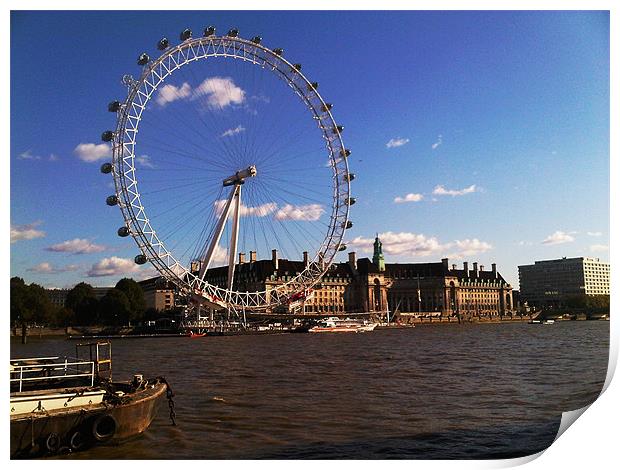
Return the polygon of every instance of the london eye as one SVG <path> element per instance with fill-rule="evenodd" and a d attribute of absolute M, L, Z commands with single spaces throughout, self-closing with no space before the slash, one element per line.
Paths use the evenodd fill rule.
<path fill-rule="evenodd" d="M 134 259 L 137 264 L 151 263 L 158 272 L 199 304 L 217 308 L 261 310 L 282 303 L 317 284 L 339 251 L 347 249 L 342 242 L 345 231 L 353 225 L 349 218 L 350 207 L 355 201 L 349 190 L 355 175 L 348 170 L 349 151 L 343 143 L 343 127 L 334 120 L 332 105 L 321 97 L 318 83 L 307 78 L 300 64 L 289 62 L 282 49 L 265 47 L 261 38 L 243 39 L 235 28 L 220 36 L 213 27 L 208 27 L 196 38 L 188 28 L 181 33 L 178 45 L 163 37 L 157 44 L 158 57 L 152 59 L 147 51 L 138 56 L 136 77 L 124 75 L 127 97 L 109 103 L 108 110 L 116 115 L 116 126 L 102 133 L 102 140 L 111 144 L 112 160 L 101 167 L 101 172 L 113 175 L 114 193 L 106 198 L 107 205 L 120 207 L 124 223 L 116 230 L 120 237 L 133 237 L 139 250 Z M 275 253 L 284 259 L 299 259 L 303 252 L 306 261 L 301 272 L 285 273 L 285 281 L 268 289 L 258 283 L 240 285 L 235 278 L 236 265 L 270 257 Z"/>

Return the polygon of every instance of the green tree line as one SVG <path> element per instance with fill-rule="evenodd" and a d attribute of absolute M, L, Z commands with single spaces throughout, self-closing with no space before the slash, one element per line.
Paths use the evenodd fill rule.
<path fill-rule="evenodd" d="M 14 277 L 10 281 L 10 316 L 12 325 L 33 324 L 52 326 L 101 325 L 120 326 L 135 322 L 144 320 L 148 313 L 145 307 L 144 294 L 139 284 L 133 279 L 123 278 L 101 298 L 97 299 L 93 287 L 83 282 L 78 284 L 68 292 L 64 307 L 55 306 L 51 301 L 47 291 L 41 286 L 34 283 L 26 284 L 22 278 Z"/>

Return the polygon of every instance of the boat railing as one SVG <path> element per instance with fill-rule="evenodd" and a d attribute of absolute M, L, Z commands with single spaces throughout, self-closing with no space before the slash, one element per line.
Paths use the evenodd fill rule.
<path fill-rule="evenodd" d="M 81 379 L 92 386 L 95 384 L 96 370 L 94 361 L 80 361 L 67 358 L 62 359 L 57 357 L 55 358 L 35 358 L 11 360 L 10 377 L 11 388 L 15 385 L 19 392 L 22 392 L 26 384 L 35 384 L 35 385 L 70 379 Z"/>

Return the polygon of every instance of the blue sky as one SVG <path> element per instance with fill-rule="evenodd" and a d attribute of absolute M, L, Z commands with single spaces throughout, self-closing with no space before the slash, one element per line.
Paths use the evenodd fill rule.
<path fill-rule="evenodd" d="M 451 264 L 477 261 L 489 268 L 492 262 L 514 286 L 518 286 L 517 265 L 564 256 L 592 256 L 609 260 L 609 15 L 605 12 L 454 12 L 14 12 L 11 16 L 11 274 L 48 286 L 68 287 L 82 280 L 101 286 L 113 285 L 121 276 L 147 277 L 149 267 L 137 268 L 131 260 L 138 252 L 131 238 L 119 239 L 115 230 L 123 223 L 119 209 L 105 206 L 110 180 L 99 173 L 98 166 L 107 159 L 84 161 L 85 153 L 76 150 L 79 144 L 100 144 L 100 133 L 114 125 L 113 116 L 105 110 L 109 101 L 123 98 L 122 74 L 140 72 L 135 60 L 142 50 L 156 55 L 155 44 L 163 34 L 176 44 L 180 31 L 188 26 L 198 34 L 211 23 L 222 33 L 235 25 L 246 39 L 259 33 L 268 47 L 283 47 L 288 60 L 302 63 L 305 74 L 320 83 L 320 93 L 334 105 L 334 117 L 345 126 L 344 140 L 353 152 L 348 162 L 357 176 L 352 189 L 358 201 L 350 215 L 355 224 L 346 236 L 349 247 L 366 257 L 375 232 L 381 233 L 388 262 L 431 262 L 448 255 Z"/>

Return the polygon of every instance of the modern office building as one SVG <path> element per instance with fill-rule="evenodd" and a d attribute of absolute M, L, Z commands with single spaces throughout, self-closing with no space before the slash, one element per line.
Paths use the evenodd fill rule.
<path fill-rule="evenodd" d="M 175 307 L 175 287 L 163 277 L 157 277 L 138 282 L 144 293 L 145 305 L 146 309 L 154 309 L 160 311 L 171 309 Z"/>
<path fill-rule="evenodd" d="M 579 258 L 564 258 L 552 260 L 535 261 L 532 265 L 519 266 L 520 296 L 522 302 L 527 302 L 529 306 L 541 308 L 555 308 L 564 306 L 569 298 L 581 295 L 610 295 L 609 284 L 610 267 L 608 263 L 602 262 L 597 258 L 577 257 Z"/>

